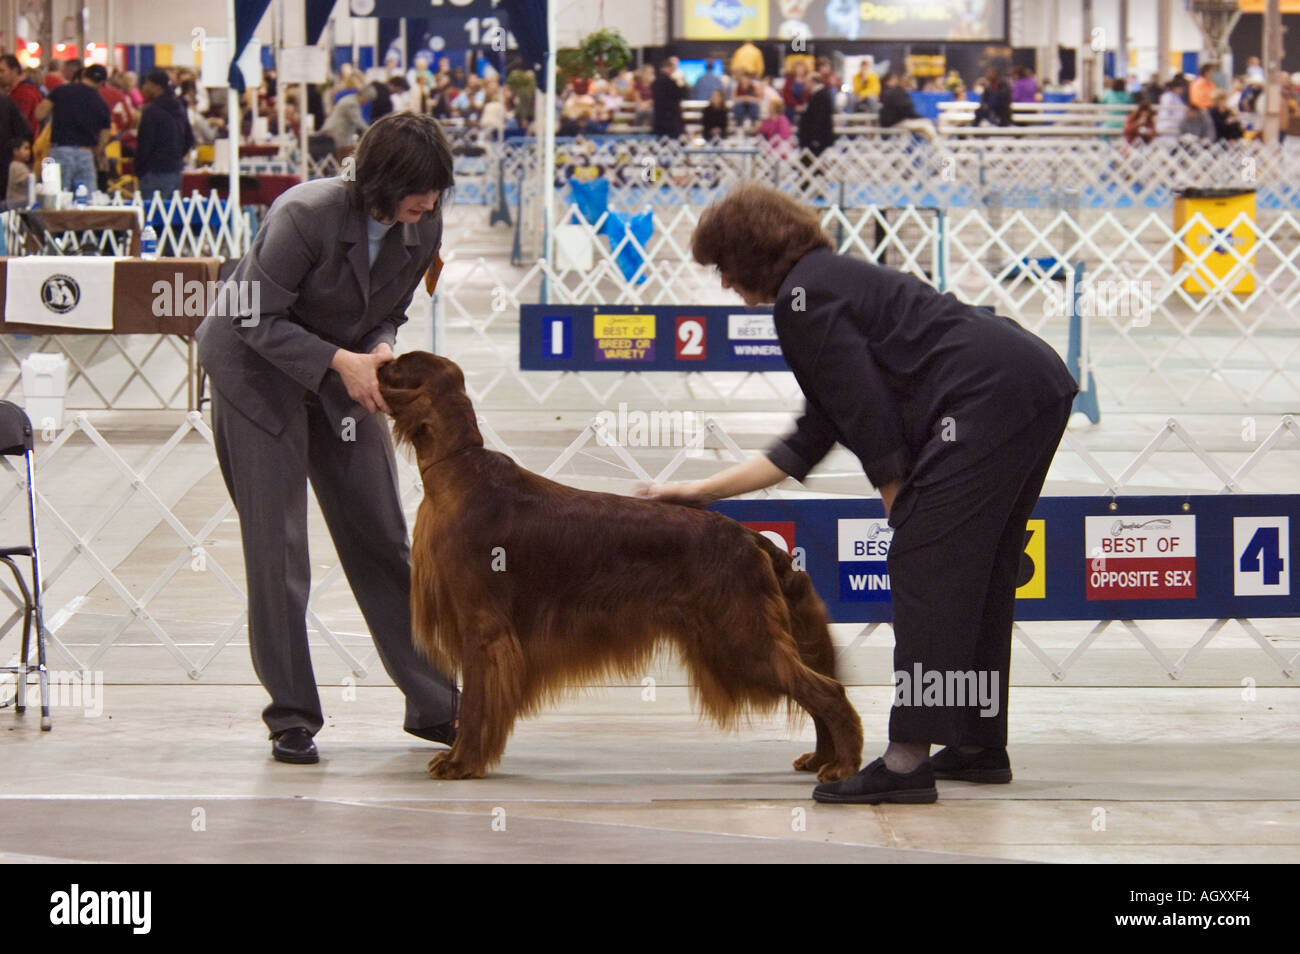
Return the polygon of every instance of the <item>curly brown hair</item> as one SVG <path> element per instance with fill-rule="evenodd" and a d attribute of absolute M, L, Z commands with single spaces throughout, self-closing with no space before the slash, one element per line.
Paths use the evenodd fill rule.
<path fill-rule="evenodd" d="M 782 283 L 795 263 L 807 253 L 818 248 L 834 248 L 834 244 L 821 227 L 816 213 L 778 190 L 755 183 L 745 183 L 737 186 L 703 212 L 692 236 L 692 256 L 699 264 L 715 266 L 730 283 L 760 296 L 763 301 L 774 301 Z"/>

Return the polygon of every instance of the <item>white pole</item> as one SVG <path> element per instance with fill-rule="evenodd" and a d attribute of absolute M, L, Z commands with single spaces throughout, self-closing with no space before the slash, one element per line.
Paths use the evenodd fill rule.
<path fill-rule="evenodd" d="M 108 53 L 107 66 L 110 76 L 116 67 L 115 44 L 115 0 L 105 0 L 105 21 L 106 43 Z"/>
<path fill-rule="evenodd" d="M 239 176 L 240 171 L 239 156 L 239 146 L 241 130 L 239 95 L 227 80 L 228 135 L 229 153 L 229 182 L 228 201 L 229 225 L 233 250 L 241 249 L 241 226 Z M 235 61 L 236 31 L 235 0 L 227 0 L 227 23 L 229 64 L 233 65 Z"/>
<path fill-rule="evenodd" d="M 542 252 L 548 266 L 552 263 L 551 244 L 553 239 L 556 114 L 555 105 L 558 101 L 556 66 L 557 27 L 556 22 L 556 0 L 550 0 L 547 5 L 547 52 L 545 66 L 547 93 L 544 99 L 545 113 L 543 124 L 544 134 L 542 143 L 543 155 L 540 165 L 543 177 L 544 227 L 543 247 Z M 549 304 L 551 299 L 551 282 L 548 277 L 544 284 L 546 294 L 544 304 Z M 535 102 L 542 98 L 535 96 Z"/>
<path fill-rule="evenodd" d="M 300 86 L 300 114 L 299 118 L 300 128 L 300 162 L 301 168 L 300 175 L 301 181 L 306 182 L 310 177 L 309 169 L 308 134 L 307 122 L 309 113 L 307 108 L 308 98 L 308 84 L 304 81 Z"/>
<path fill-rule="evenodd" d="M 1060 81 L 1059 72 L 1060 65 L 1059 46 L 1059 0 L 1047 0 L 1047 27 L 1043 61 L 1040 65 L 1040 71 L 1039 82 L 1040 86 L 1052 85 L 1054 87 L 1058 86 Z"/>
<path fill-rule="evenodd" d="M 1159 82 L 1164 83 L 1172 73 L 1181 73 L 1181 68 L 1174 70 L 1171 66 L 1171 51 L 1172 11 L 1171 0 L 1157 0 L 1157 71 Z"/>
<path fill-rule="evenodd" d="M 1268 146 L 1278 145 L 1282 128 L 1282 119 L 1285 114 L 1281 93 L 1281 86 L 1283 47 L 1283 29 L 1279 0 L 1267 0 L 1263 23 L 1263 54 L 1261 58 L 1265 69 L 1265 113 L 1263 117 L 1263 142 Z"/>
<path fill-rule="evenodd" d="M 284 32 L 285 13 L 284 8 L 284 0 L 277 0 L 274 25 L 275 29 L 276 70 L 276 93 L 278 158 L 283 161 L 288 159 L 288 139 L 286 129 L 286 99 L 289 91 L 283 80 L 283 53 L 285 45 Z"/>

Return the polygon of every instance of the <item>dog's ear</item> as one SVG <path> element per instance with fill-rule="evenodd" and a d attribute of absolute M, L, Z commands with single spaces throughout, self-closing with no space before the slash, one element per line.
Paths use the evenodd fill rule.
<path fill-rule="evenodd" d="M 427 393 L 420 388 L 385 388 L 383 393 L 393 420 L 393 432 L 398 446 L 409 445 L 418 453 L 427 446 L 431 438 L 431 416 L 433 412 Z"/>

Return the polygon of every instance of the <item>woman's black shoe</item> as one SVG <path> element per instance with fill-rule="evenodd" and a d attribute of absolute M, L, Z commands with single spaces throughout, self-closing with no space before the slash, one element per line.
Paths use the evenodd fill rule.
<path fill-rule="evenodd" d="M 420 738 L 430 741 L 452 746 L 455 742 L 457 731 L 455 720 L 435 726 L 416 728 L 405 728 L 406 732 Z"/>
<path fill-rule="evenodd" d="M 293 764 L 313 764 L 319 761 L 318 752 L 310 732 L 303 727 L 294 727 L 282 731 L 272 736 L 273 744 L 272 753 L 275 760 Z"/>
<path fill-rule="evenodd" d="M 878 758 L 853 776 L 839 781 L 820 784 L 814 789 L 813 797 L 817 802 L 868 804 L 887 802 L 900 803 L 931 803 L 937 801 L 937 791 L 934 781 L 934 774 L 928 762 L 924 762 L 909 774 L 892 773 L 886 766 L 883 759 Z"/>
<path fill-rule="evenodd" d="M 936 779 L 957 780 L 988 784 L 999 784 L 1008 783 L 1013 779 L 1006 748 L 986 748 L 974 754 L 964 755 L 954 746 L 949 746 L 934 754 L 929 760 Z"/>

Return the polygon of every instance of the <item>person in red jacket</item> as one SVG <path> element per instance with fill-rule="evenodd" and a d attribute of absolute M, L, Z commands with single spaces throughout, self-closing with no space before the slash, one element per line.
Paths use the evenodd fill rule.
<path fill-rule="evenodd" d="M 797 125 L 799 117 L 807 106 L 812 92 L 809 80 L 809 71 L 806 63 L 801 61 L 795 64 L 794 69 L 785 75 L 782 90 L 782 95 L 786 109 L 786 115 L 792 124 Z"/>
<path fill-rule="evenodd" d="M 138 121 L 137 113 L 128 94 L 114 84 L 119 78 L 115 77 L 113 81 L 107 82 L 98 88 L 101 97 L 109 108 L 114 136 L 121 136 L 123 132 L 132 129 Z"/>
<path fill-rule="evenodd" d="M 35 116 L 36 107 L 44 97 L 39 87 L 26 78 L 21 65 L 13 54 L 0 55 L 0 91 L 6 94 L 20 110 L 33 131 L 39 130 L 40 125 Z"/>

